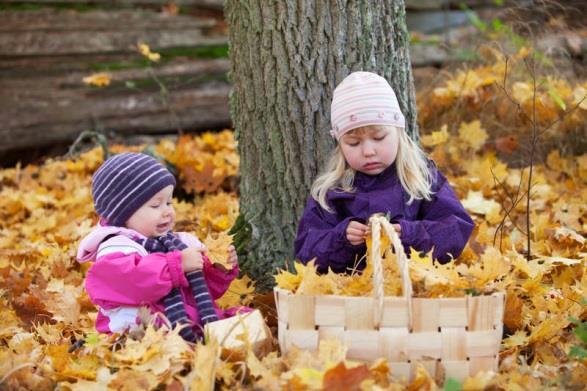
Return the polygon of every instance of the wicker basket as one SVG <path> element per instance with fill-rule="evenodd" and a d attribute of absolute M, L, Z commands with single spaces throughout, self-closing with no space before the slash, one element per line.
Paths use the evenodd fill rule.
<path fill-rule="evenodd" d="M 502 336 L 505 295 L 501 292 L 483 296 L 470 296 L 458 298 L 412 298 L 407 259 L 398 236 L 392 226 L 383 218 L 372 218 L 370 222 L 374 237 L 372 249 L 374 289 L 373 297 L 357 297 L 326 295 L 315 296 L 297 295 L 280 288 L 274 290 L 278 314 L 278 338 L 281 350 L 285 353 L 294 345 L 302 349 L 317 350 L 320 339 L 339 338 L 346 346 L 348 359 L 369 361 L 381 357 L 387 359 L 394 375 L 412 379 L 418 364 L 422 364 L 432 376 L 441 379 L 450 377 L 461 380 L 480 371 L 497 370 L 499 348 Z M 402 278 L 403 297 L 384 297 L 379 240 L 381 229 L 387 234 L 398 253 L 397 257 Z"/>

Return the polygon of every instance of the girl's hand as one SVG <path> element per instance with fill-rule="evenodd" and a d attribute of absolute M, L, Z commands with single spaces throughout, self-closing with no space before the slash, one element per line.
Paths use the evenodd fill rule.
<path fill-rule="evenodd" d="M 203 268 L 203 263 L 202 252 L 192 247 L 190 247 L 181 251 L 182 259 L 182 266 L 184 273 L 202 270 Z"/>
<path fill-rule="evenodd" d="M 233 244 L 228 247 L 228 253 L 227 264 L 233 268 L 238 265 L 238 258 L 236 250 Z"/>
<path fill-rule="evenodd" d="M 401 236 L 401 228 L 400 224 L 392 224 L 395 230 L 398 234 L 398 236 L 402 237 Z"/>
<path fill-rule="evenodd" d="M 346 232 L 346 237 L 349 242 L 353 245 L 359 245 L 365 242 L 365 239 L 369 232 L 369 227 L 366 225 L 356 221 L 351 221 L 347 227 Z"/>

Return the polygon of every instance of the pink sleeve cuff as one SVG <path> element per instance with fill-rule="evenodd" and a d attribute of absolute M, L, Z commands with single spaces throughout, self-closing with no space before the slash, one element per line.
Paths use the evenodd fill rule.
<path fill-rule="evenodd" d="M 183 272 L 182 265 L 182 261 L 181 252 L 177 251 L 171 251 L 166 254 L 166 258 L 168 263 L 172 285 L 175 287 L 188 286 L 188 282 Z"/>

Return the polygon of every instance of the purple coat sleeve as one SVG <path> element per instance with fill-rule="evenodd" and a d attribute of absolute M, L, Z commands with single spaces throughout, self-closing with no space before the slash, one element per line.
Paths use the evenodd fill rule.
<path fill-rule="evenodd" d="M 294 245 L 297 258 L 304 264 L 314 259 L 319 271 L 325 272 L 330 268 L 336 272 L 344 272 L 355 263 L 358 254 L 364 253 L 365 245 L 357 246 L 351 245 L 346 238 L 346 229 L 352 218 L 348 217 L 338 222 L 337 214 L 326 211 L 310 196 L 298 227 L 297 236 Z"/>
<path fill-rule="evenodd" d="M 446 179 L 439 171 L 435 170 L 437 178 L 433 187 L 434 193 L 431 201 L 423 202 L 418 212 L 417 220 L 411 221 L 401 219 L 397 221 L 401 227 L 401 240 L 406 248 L 411 247 L 419 251 L 427 252 L 433 249 L 433 257 L 443 263 L 459 256 L 463 250 L 474 228 L 474 223 L 456 196 L 452 188 Z"/>

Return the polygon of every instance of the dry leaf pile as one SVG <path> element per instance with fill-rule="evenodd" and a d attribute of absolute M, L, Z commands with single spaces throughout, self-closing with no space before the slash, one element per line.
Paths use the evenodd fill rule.
<path fill-rule="evenodd" d="M 244 360 L 222 359 L 215 343 L 190 347 L 175 332 L 167 333 L 145 324 L 142 333 L 126 337 L 98 335 L 93 327 L 96 311 L 82 288 L 86 267 L 74 261 L 78 241 L 96 224 L 90 196 L 90 176 L 102 161 L 101 150 L 92 150 L 72 160 L 49 160 L 39 166 L 14 167 L 0 171 L 0 389 L 214 389 L 387 389 L 432 390 L 438 387 L 422 367 L 410 383 L 395 378 L 384 359 L 362 364 L 345 360 L 345 347 L 335 341 L 323 341 L 317 353 L 294 349 L 282 357 L 276 351 L 259 360 L 250 351 Z M 587 155 L 566 158 L 556 149 L 534 167 L 530 202 L 531 260 L 526 260 L 526 186 L 529 170 L 509 167 L 498 157 L 507 151 L 519 153 L 525 132 L 512 132 L 516 139 L 495 140 L 496 122 L 505 121 L 511 129 L 528 129 L 522 118 L 508 122 L 516 112 L 510 108 L 499 118 L 496 82 L 504 63 L 496 62 L 495 67 L 473 69 L 476 79 L 457 74 L 435 93 L 435 102 L 419 109 L 427 133 L 421 139 L 477 223 L 468 246 L 456 262 L 445 266 L 434 265 L 427 255 L 412 254 L 411 276 L 416 294 L 434 297 L 503 290 L 507 292 L 505 324 L 512 334 L 503 340 L 499 373 L 481 373 L 452 389 L 582 389 L 587 382 L 586 274 L 587 244 Z M 223 260 L 226 244 L 231 240 L 226 233 L 238 214 L 238 201 L 233 192 L 239 162 L 231 132 L 180 138 L 176 145 L 164 140 L 153 149 L 175 167 L 185 192 L 195 194 L 195 202 L 177 201 L 178 229 L 193 232 L 205 241 L 214 259 Z M 370 291 L 369 270 L 358 276 L 316 275 L 311 266 L 296 265 L 296 273 L 277 275 L 279 285 L 303 293 L 338 293 L 358 296 Z M 541 85 L 541 115 L 572 113 L 562 119 L 554 131 L 571 133 L 577 121 L 585 121 L 587 108 L 581 103 L 571 112 L 576 96 L 580 97 L 585 85 L 569 87 L 550 81 L 551 88 Z M 255 300 L 253 282 L 245 278 L 235 281 L 221 301 L 223 307 Z M 386 295 L 398 294 L 399 286 L 390 253 L 386 255 Z M 474 116 L 461 122 L 448 121 L 450 110 L 460 110 Z M 527 87 L 517 84 L 515 97 L 524 109 Z M 517 79 L 512 82 L 528 83 L 528 79 Z M 114 151 L 131 149 L 117 146 Z M 476 108 L 484 107 L 483 115 Z"/>

